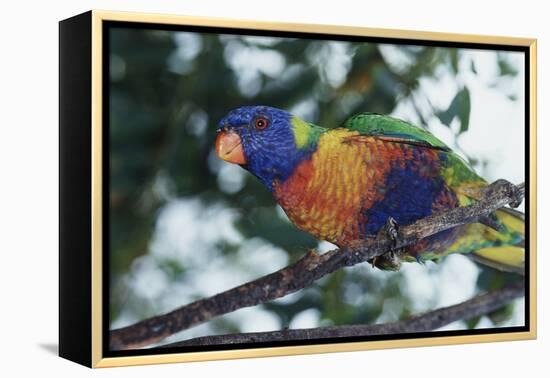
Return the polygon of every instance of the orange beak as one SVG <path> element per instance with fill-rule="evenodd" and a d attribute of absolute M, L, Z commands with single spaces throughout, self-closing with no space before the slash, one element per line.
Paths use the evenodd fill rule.
<path fill-rule="evenodd" d="M 219 158 L 226 161 L 233 163 L 242 165 L 246 164 L 246 158 L 245 158 L 241 140 L 238 134 L 232 131 L 224 131 L 219 132 L 216 139 L 216 152 Z"/>

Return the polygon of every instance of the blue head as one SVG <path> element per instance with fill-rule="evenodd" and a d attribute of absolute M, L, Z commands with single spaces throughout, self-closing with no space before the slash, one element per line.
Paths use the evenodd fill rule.
<path fill-rule="evenodd" d="M 220 121 L 216 143 L 216 150 L 219 157 L 224 160 L 241 165 L 257 177 L 272 191 L 274 181 L 284 182 L 291 175 L 295 168 L 301 161 L 310 157 L 315 147 L 315 141 L 310 137 L 313 126 L 295 117 L 286 111 L 266 106 L 245 106 L 233 110 Z"/>

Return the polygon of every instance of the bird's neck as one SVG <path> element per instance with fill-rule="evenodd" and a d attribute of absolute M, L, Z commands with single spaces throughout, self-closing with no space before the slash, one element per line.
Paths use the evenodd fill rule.
<path fill-rule="evenodd" d="M 298 150 L 314 150 L 318 143 L 320 136 L 328 130 L 328 129 L 306 122 L 296 117 L 292 117 L 290 121 L 291 125 L 292 133 L 293 131 L 295 145 Z"/>
<path fill-rule="evenodd" d="M 271 192 L 275 193 L 276 188 L 281 186 L 292 176 L 296 176 L 296 172 L 303 170 L 304 163 L 310 160 L 312 155 L 316 150 L 319 142 L 320 136 L 329 130 L 309 123 L 295 117 L 290 118 L 291 129 L 291 133 L 294 138 L 293 143 L 289 143 L 279 147 L 278 154 L 273 155 L 269 151 L 262 155 L 256 154 L 256 166 L 248 168 L 251 172 L 256 175 Z"/>

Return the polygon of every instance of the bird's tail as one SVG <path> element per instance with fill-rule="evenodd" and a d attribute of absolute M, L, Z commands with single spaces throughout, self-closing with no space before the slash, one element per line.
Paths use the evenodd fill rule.
<path fill-rule="evenodd" d="M 457 252 L 469 253 L 476 262 L 504 271 L 519 273 L 524 275 L 525 257 L 525 249 L 524 245 L 525 235 L 525 221 L 524 214 L 518 211 L 507 208 L 503 208 L 495 212 L 496 218 L 496 222 L 500 227 L 499 231 L 487 226 L 477 223 L 468 225 L 465 234 L 457 240 L 451 248 Z"/>

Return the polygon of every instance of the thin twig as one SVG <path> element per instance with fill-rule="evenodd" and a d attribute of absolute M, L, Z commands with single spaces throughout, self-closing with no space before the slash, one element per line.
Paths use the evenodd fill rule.
<path fill-rule="evenodd" d="M 487 187 L 481 199 L 471 206 L 455 208 L 447 212 L 426 217 L 406 226 L 400 227 L 400 234 L 397 242 L 391 239 L 384 233 L 380 233 L 377 237 L 352 243 L 345 249 L 335 249 L 320 255 L 311 251 L 294 263 L 278 271 L 228 290 L 208 298 L 201 299 L 165 314 L 146 319 L 132 325 L 111 331 L 109 343 L 111 350 L 131 349 L 143 347 L 158 342 L 171 335 L 202 323 L 221 315 L 232 312 L 241 308 L 253 306 L 282 297 L 309 286 L 317 280 L 341 268 L 358 264 L 384 254 L 392 249 L 414 244 L 424 238 L 445 230 L 477 221 L 484 216 L 511 203 L 517 204 L 524 197 L 524 183 L 516 186 L 504 180 L 498 180 Z"/>
<path fill-rule="evenodd" d="M 415 333 L 432 331 L 458 320 L 468 320 L 495 311 L 515 299 L 524 295 L 523 280 L 516 284 L 480 295 L 459 304 L 435 310 L 400 321 L 390 323 L 366 325 L 348 325 L 312 328 L 306 329 L 287 329 L 274 331 L 205 336 L 163 345 L 161 347 L 201 346 L 285 341 L 319 340 L 331 338 L 360 337 L 391 334 L 395 335 Z"/>

